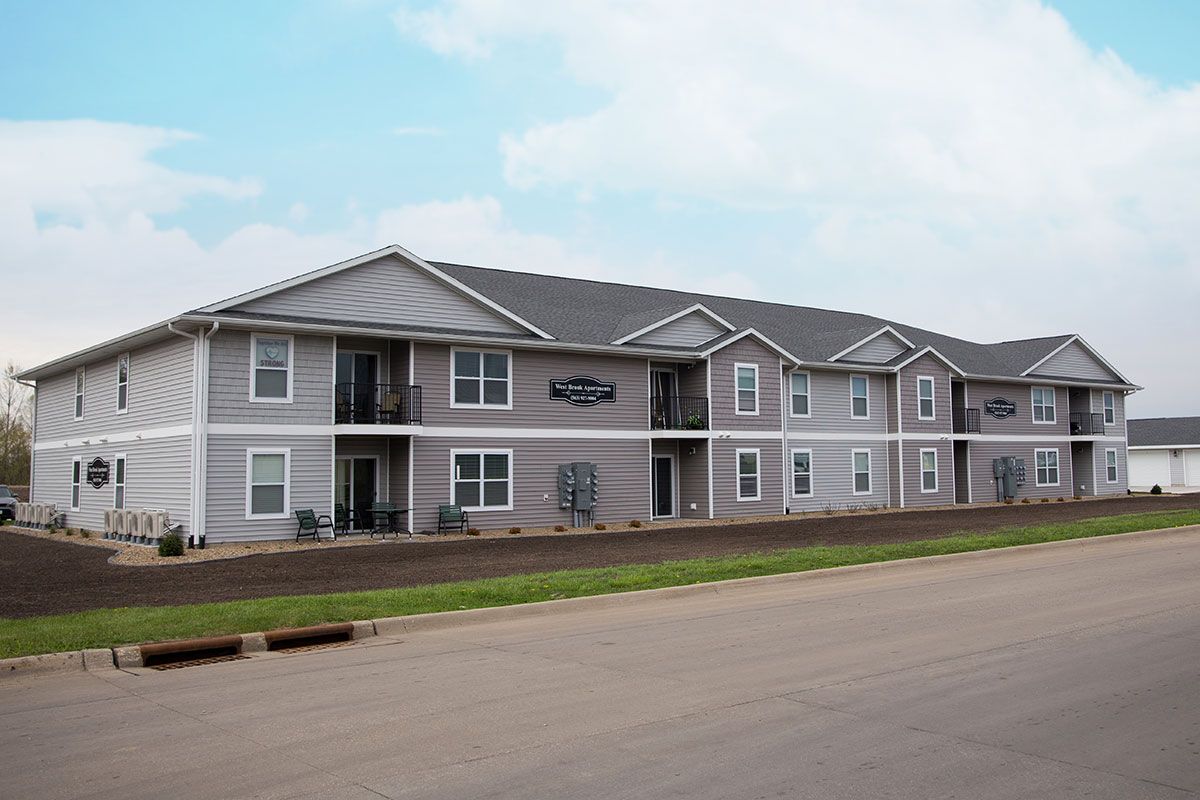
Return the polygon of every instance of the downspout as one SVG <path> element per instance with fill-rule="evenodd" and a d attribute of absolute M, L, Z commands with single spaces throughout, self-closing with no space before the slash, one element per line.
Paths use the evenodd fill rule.
<path fill-rule="evenodd" d="M 189 547 L 194 547 L 197 543 L 199 496 L 199 466 L 198 462 L 199 452 L 199 403 L 200 333 L 193 334 L 177 329 L 172 322 L 167 322 L 168 331 L 193 341 L 192 400 L 191 420 L 192 424 L 190 462 L 190 482 L 188 521 Z"/>
<path fill-rule="evenodd" d="M 34 480 L 34 468 L 37 421 L 37 385 L 13 377 L 16 383 L 32 390 L 33 394 L 31 410 L 30 454 L 29 477 L 29 482 L 27 494 L 27 502 L 33 502 Z"/>
<path fill-rule="evenodd" d="M 200 471 L 201 501 L 198 507 L 199 520 L 198 547 L 204 550 L 206 537 L 205 532 L 207 516 L 206 504 L 203 500 L 207 494 L 207 460 L 208 450 L 207 445 L 208 423 L 208 389 L 210 340 L 220 327 L 220 321 L 214 321 L 212 328 L 205 333 L 200 340 L 202 370 L 201 379 L 199 431 L 200 435 Z"/>

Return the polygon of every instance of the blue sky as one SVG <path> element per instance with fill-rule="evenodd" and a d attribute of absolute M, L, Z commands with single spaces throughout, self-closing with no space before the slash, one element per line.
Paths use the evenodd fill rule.
<path fill-rule="evenodd" d="M 1078 331 L 1149 389 L 1131 401 L 1135 414 L 1198 413 L 1199 378 L 1179 375 L 1179 340 L 1195 341 L 1200 243 L 1187 218 L 1197 207 L 1200 3 L 1104 1 L 930 3 L 905 11 L 814 4 L 756 5 L 733 18 L 720 3 L 682 19 L 668 6 L 461 3 L 344 2 L 299 3 L 9 2 L 0 10 L 0 178 L 0 268 L 24 291 L 73 289 L 52 326 L 27 311 L 0 355 L 31 364 L 190 307 L 395 241 L 428 258 L 630 281 L 865 311 L 983 341 Z"/>

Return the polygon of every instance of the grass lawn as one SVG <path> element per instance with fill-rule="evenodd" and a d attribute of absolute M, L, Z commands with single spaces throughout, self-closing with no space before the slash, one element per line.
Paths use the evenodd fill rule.
<path fill-rule="evenodd" d="M 1071 523 L 1003 529 L 985 534 L 964 533 L 944 538 L 891 544 L 852 546 L 813 546 L 764 553 L 593 569 L 569 570 L 403 588 L 332 594 L 283 597 L 183 606 L 121 608 L 21 619 L 0 619 L 0 658 L 198 636 L 264 631 L 277 628 L 432 612 L 516 604 L 792 572 L 1164 528 L 1200 524 L 1200 510 L 1181 510 L 1095 518 Z"/>

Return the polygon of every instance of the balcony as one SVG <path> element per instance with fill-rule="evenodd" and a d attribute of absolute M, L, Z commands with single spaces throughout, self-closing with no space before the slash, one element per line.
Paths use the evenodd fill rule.
<path fill-rule="evenodd" d="M 340 383 L 335 385 L 335 424 L 368 424 L 421 425 L 421 387 L 399 384 L 380 384 Z"/>
<path fill-rule="evenodd" d="M 1102 413 L 1072 412 L 1069 416 L 1069 433 L 1073 436 L 1104 435 L 1105 431 L 1104 415 Z"/>
<path fill-rule="evenodd" d="M 709 430 L 708 402 L 706 397 L 662 396 L 651 398 L 651 430 Z"/>
<path fill-rule="evenodd" d="M 956 434 L 977 434 L 981 433 L 981 414 L 980 409 L 974 408 L 959 408 L 953 410 L 952 419 L 952 432 Z"/>

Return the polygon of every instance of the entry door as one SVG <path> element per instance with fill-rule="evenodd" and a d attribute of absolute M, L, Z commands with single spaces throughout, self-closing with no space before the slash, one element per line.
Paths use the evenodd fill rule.
<path fill-rule="evenodd" d="M 675 517 L 674 502 L 674 471 L 673 458 L 669 456 L 654 456 L 652 460 L 653 468 L 652 495 L 653 517 Z"/>
<path fill-rule="evenodd" d="M 366 511 L 377 499 L 377 461 L 373 458 L 338 458 L 335 467 L 335 501 L 357 512 Z"/>
<path fill-rule="evenodd" d="M 350 403 L 353 422 L 370 422 L 375 413 L 375 395 L 374 386 L 377 382 L 379 357 L 376 353 L 339 351 L 337 355 L 335 381 L 338 385 L 341 401 Z"/>
<path fill-rule="evenodd" d="M 672 429 L 678 426 L 678 412 L 675 407 L 678 402 L 676 388 L 676 376 L 674 372 L 665 370 L 653 370 L 651 374 L 651 396 L 652 412 L 655 423 L 654 427 L 661 429 Z"/>

